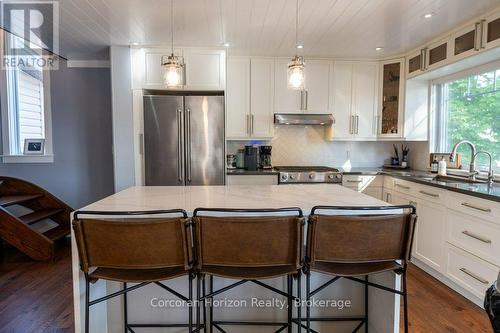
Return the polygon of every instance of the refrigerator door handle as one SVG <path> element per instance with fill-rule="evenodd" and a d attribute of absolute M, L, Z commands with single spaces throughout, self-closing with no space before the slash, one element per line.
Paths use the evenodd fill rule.
<path fill-rule="evenodd" d="M 188 109 L 186 109 L 187 120 L 186 129 L 186 140 L 187 138 L 186 147 L 186 154 L 187 174 L 187 182 L 191 182 L 192 178 L 191 177 L 191 111 L 188 107 Z"/>
<path fill-rule="evenodd" d="M 177 109 L 177 119 L 178 139 L 178 148 L 177 167 L 177 171 L 179 183 L 183 181 L 182 154 L 183 143 L 182 140 L 182 111 L 181 109 Z"/>

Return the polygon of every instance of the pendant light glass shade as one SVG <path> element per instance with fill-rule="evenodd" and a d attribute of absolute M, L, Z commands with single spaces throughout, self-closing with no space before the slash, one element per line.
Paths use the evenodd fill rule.
<path fill-rule="evenodd" d="M 184 64 L 182 58 L 171 54 L 163 61 L 162 59 L 162 64 L 164 71 L 163 79 L 164 85 L 168 88 L 179 88 L 183 87 L 184 83 Z"/>
<path fill-rule="evenodd" d="M 171 9 L 170 7 L 171 39 L 171 54 L 167 56 L 162 56 L 161 63 L 164 71 L 163 76 L 164 85 L 168 88 L 182 88 L 184 85 L 184 67 L 185 65 L 182 57 L 176 56 L 174 54 L 174 15 L 173 0 L 171 0 L 170 3 Z"/>
<path fill-rule="evenodd" d="M 302 56 L 295 56 L 292 60 L 288 65 L 287 77 L 288 85 L 288 89 L 297 90 L 305 90 L 305 62 Z"/>

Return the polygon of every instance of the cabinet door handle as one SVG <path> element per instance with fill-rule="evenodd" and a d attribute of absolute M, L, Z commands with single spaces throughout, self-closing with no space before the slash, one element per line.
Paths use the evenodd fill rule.
<path fill-rule="evenodd" d="M 405 186 L 397 183 L 395 184 L 394 185 L 394 186 L 398 187 L 408 190 L 412 189 L 408 186 Z"/>
<path fill-rule="evenodd" d="M 353 134 L 353 117 L 351 114 L 349 124 L 349 134 Z"/>
<path fill-rule="evenodd" d="M 480 241 L 484 243 L 491 244 L 492 242 L 491 240 L 484 238 L 481 236 L 475 234 L 466 230 L 462 231 L 462 234 Z"/>
<path fill-rule="evenodd" d="M 489 281 L 479 276 L 465 268 L 461 267 L 463 268 L 460 268 L 460 271 L 478 281 L 483 284 L 488 285 L 489 285 Z"/>
<path fill-rule="evenodd" d="M 182 111 L 181 109 L 177 109 L 177 113 L 178 139 L 178 156 L 177 165 L 178 177 L 178 181 L 182 182 L 183 180 L 183 166 L 182 155 L 183 143 L 182 136 L 183 138 L 182 127 Z"/>
<path fill-rule="evenodd" d="M 421 49 L 420 55 L 421 57 L 420 69 L 423 71 L 426 70 L 426 59 L 427 49 L 423 48 L 425 49 Z"/>
<path fill-rule="evenodd" d="M 480 48 L 482 49 L 486 48 L 487 36 L 487 30 L 485 25 L 486 21 L 484 19 L 480 21 L 481 23 L 480 27 L 481 31 L 481 41 Z"/>
<path fill-rule="evenodd" d="M 491 209 L 489 208 L 485 208 L 479 207 L 469 203 L 465 202 L 460 205 L 473 209 L 478 210 L 484 212 L 491 212 Z"/>
<path fill-rule="evenodd" d="M 364 180 L 346 180 L 346 182 L 351 183 L 360 183 Z"/>
<path fill-rule="evenodd" d="M 250 135 L 250 131 L 249 128 L 250 124 L 249 123 L 249 119 L 250 115 L 248 113 L 246 116 L 246 134 Z"/>
<path fill-rule="evenodd" d="M 308 91 L 306 90 L 304 91 L 305 97 L 305 105 L 304 110 L 308 110 Z"/>
<path fill-rule="evenodd" d="M 480 22 L 476 22 L 475 25 L 474 44 L 474 49 L 475 51 L 479 51 L 481 46 L 481 38 L 482 40 L 481 31 L 481 24 Z"/>
<path fill-rule="evenodd" d="M 303 92 L 305 91 L 301 90 L 300 93 L 300 100 L 301 98 L 300 105 L 300 110 L 303 111 L 304 109 L 304 96 Z"/>
<path fill-rule="evenodd" d="M 186 148 L 187 155 L 186 159 L 187 163 L 187 181 L 190 183 L 192 181 L 191 176 L 191 111 L 190 109 L 186 109 L 187 117 L 187 125 L 186 123 L 187 136 L 186 136 L 188 141 L 187 142 Z"/>
<path fill-rule="evenodd" d="M 357 115 L 355 116 L 356 120 L 356 134 L 359 134 L 359 116 Z"/>
<path fill-rule="evenodd" d="M 251 118 L 251 128 L 250 132 L 253 136 L 254 132 L 254 116 L 252 113 Z"/>
<path fill-rule="evenodd" d="M 420 190 L 419 193 L 433 197 L 438 198 L 439 198 L 439 194 L 436 194 Z"/>

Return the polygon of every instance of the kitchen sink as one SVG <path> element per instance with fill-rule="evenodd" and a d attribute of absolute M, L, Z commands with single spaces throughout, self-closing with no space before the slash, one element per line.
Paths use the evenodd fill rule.
<path fill-rule="evenodd" d="M 432 180 L 439 181 L 441 181 L 451 183 L 457 183 L 476 184 L 481 184 L 488 183 L 484 180 L 477 180 L 473 181 L 466 177 L 458 176 L 446 175 L 448 176 L 438 176 L 440 175 L 433 177 Z"/>

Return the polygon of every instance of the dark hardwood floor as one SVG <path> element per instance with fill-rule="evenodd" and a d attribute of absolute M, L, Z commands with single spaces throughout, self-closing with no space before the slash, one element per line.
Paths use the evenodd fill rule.
<path fill-rule="evenodd" d="M 71 260 L 69 240 L 58 249 L 55 262 L 36 262 L 13 249 L 7 249 L 4 258 L 0 265 L 0 333 L 39 333 L 74 332 L 73 320 Z M 459 333 L 492 333 L 488 319 L 484 311 L 439 282 L 415 266 L 411 266 L 409 273 L 409 301 L 410 333 L 438 333 L 442 332 Z"/>
<path fill-rule="evenodd" d="M 65 239 L 56 247 L 56 257 L 54 261 L 39 262 L 31 259 L 14 248 L 9 248 L 5 250 L 0 266 L 0 333 L 59 333 L 74 332 L 73 305 L 71 259 L 70 243 L 69 239 Z"/>

